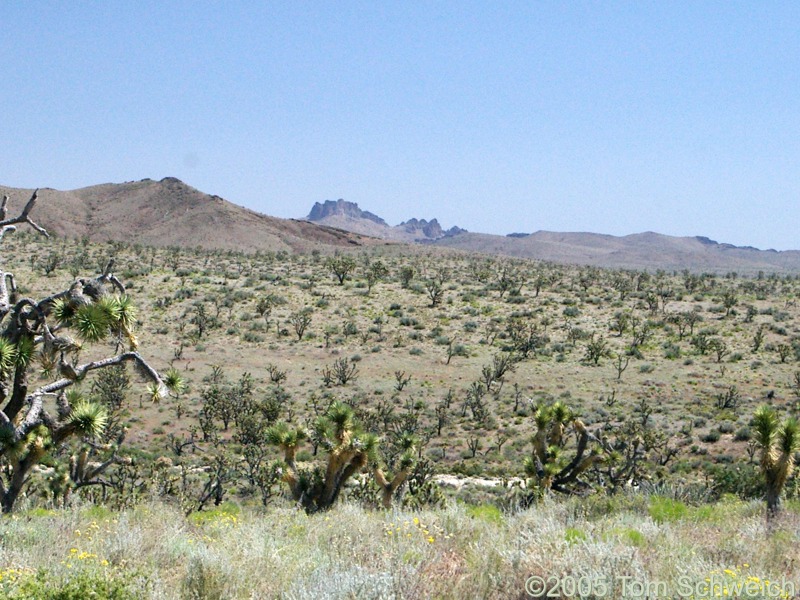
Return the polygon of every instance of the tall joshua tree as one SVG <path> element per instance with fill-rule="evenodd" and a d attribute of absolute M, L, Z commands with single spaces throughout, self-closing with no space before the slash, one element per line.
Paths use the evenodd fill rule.
<path fill-rule="evenodd" d="M 773 518 L 780 509 L 780 498 L 784 485 L 791 475 L 795 466 L 794 455 L 800 445 L 800 438 L 798 434 L 798 423 L 796 419 L 790 418 L 781 423 L 774 409 L 768 406 L 761 406 L 754 414 L 753 422 L 756 435 L 755 440 L 761 454 L 760 459 L 760 468 L 765 480 L 766 488 L 767 518 Z"/>
<path fill-rule="evenodd" d="M 68 288 L 39 300 L 20 296 L 13 274 L 0 268 L 0 508 L 6 513 L 11 512 L 32 471 L 51 451 L 72 437 L 92 437 L 101 434 L 109 418 L 104 406 L 65 391 L 84 379 L 90 372 L 132 361 L 141 373 L 152 382 L 150 390 L 155 399 L 167 395 L 167 386 L 160 376 L 137 351 L 138 343 L 133 333 L 135 312 L 122 283 L 112 274 L 112 260 L 101 275 L 90 279 L 76 279 Z M 7 195 L 0 205 L 0 237 L 15 230 L 17 224 L 26 224 L 48 238 L 48 232 L 31 220 L 30 214 L 38 199 L 35 191 L 18 217 L 7 218 Z M 78 358 L 85 344 L 92 344 L 110 339 L 128 345 L 128 350 L 106 358 L 79 363 Z M 31 374 L 39 363 L 42 376 L 50 382 L 38 387 L 31 387 Z"/>
<path fill-rule="evenodd" d="M 318 419 L 310 433 L 300 429 L 291 429 L 284 422 L 268 429 L 267 440 L 281 449 L 284 455 L 285 468 L 283 478 L 288 485 L 293 499 L 310 513 L 329 509 L 336 501 L 347 480 L 376 460 L 378 440 L 375 435 L 362 432 L 351 408 L 341 402 L 334 402 L 323 416 Z M 325 468 L 318 466 L 312 469 L 299 469 L 296 463 L 296 455 L 299 444 L 309 435 L 313 436 L 321 448 L 327 451 Z"/>

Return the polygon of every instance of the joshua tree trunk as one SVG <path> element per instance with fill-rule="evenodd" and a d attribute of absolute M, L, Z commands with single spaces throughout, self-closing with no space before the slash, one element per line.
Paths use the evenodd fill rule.
<path fill-rule="evenodd" d="M 0 482 L 0 504 L 2 507 L 2 513 L 7 514 L 12 512 L 15 503 L 24 486 L 27 479 L 28 469 L 34 464 L 26 457 L 14 470 L 7 488 Z"/>
<path fill-rule="evenodd" d="M 780 509 L 780 491 L 771 487 L 767 489 L 766 495 L 767 513 L 767 517 L 770 518 L 776 516 Z"/>
<path fill-rule="evenodd" d="M 410 468 L 404 468 L 397 472 L 393 479 L 389 481 L 381 469 L 376 467 L 374 470 L 374 477 L 381 491 L 381 498 L 382 506 L 386 509 L 392 509 L 394 495 L 406 480 L 410 474 Z"/>

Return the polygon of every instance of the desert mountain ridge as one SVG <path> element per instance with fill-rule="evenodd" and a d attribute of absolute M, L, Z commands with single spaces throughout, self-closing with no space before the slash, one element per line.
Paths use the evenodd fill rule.
<path fill-rule="evenodd" d="M 145 179 L 117 184 L 108 183 L 67 191 L 39 188 L 39 200 L 35 208 L 35 221 L 57 236 L 77 238 L 85 236 L 93 241 L 123 241 L 147 245 L 195 247 L 249 252 L 262 251 L 293 251 L 306 252 L 317 249 L 383 244 L 380 240 L 300 220 L 271 217 L 232 203 L 216 195 L 206 194 L 173 177 L 166 177 L 160 180 Z M 9 195 L 9 215 L 21 209 L 34 190 L 13 188 L 0 185 L 0 195 Z"/>
<path fill-rule="evenodd" d="M 398 242 L 415 243 L 433 242 L 441 238 L 457 235 L 467 231 L 455 226 L 447 230 L 443 229 L 435 217 L 431 220 L 412 218 L 395 226 L 388 225 L 384 219 L 370 212 L 360 209 L 357 203 L 341 200 L 327 200 L 322 203 L 316 202 L 305 220 L 343 229 L 353 232 Z"/>
<path fill-rule="evenodd" d="M 367 235 L 377 236 L 389 240 L 421 243 L 473 252 L 521 258 L 533 258 L 552 262 L 580 264 L 615 268 L 708 271 L 720 272 L 739 271 L 743 273 L 770 272 L 800 272 L 800 251 L 761 250 L 750 246 L 742 247 L 715 241 L 705 236 L 670 236 L 650 231 L 622 236 L 582 232 L 562 232 L 540 231 L 529 233 L 511 233 L 504 236 L 472 232 L 456 227 L 444 232 L 436 220 L 429 221 L 413 219 L 392 227 L 376 214 L 360 209 L 358 204 L 341 200 L 315 204 L 307 220 Z"/>
<path fill-rule="evenodd" d="M 216 195 L 207 194 L 173 177 L 158 180 L 146 179 L 121 183 L 107 183 L 66 191 L 41 187 L 34 217 L 39 224 L 58 236 L 77 238 L 86 237 L 93 241 L 120 241 L 150 245 L 244 251 L 332 252 L 337 249 L 390 245 L 412 249 L 423 243 L 429 252 L 438 248 L 493 255 L 613 268 L 678 270 L 751 273 L 800 273 L 800 251 L 762 250 L 719 243 L 702 236 L 678 237 L 649 232 L 620 236 L 590 233 L 564 233 L 543 231 L 510 234 L 506 236 L 469 232 L 457 227 L 444 231 L 438 221 L 413 218 L 391 227 L 380 217 L 343 200 L 316 203 L 307 219 L 286 219 L 269 216 L 232 203 Z M 0 185 L 0 195 L 10 196 L 8 214 L 14 217 L 21 209 L 34 190 Z"/>

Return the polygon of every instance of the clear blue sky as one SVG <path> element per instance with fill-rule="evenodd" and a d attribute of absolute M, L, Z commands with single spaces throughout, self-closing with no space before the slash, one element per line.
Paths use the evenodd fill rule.
<path fill-rule="evenodd" d="M 675 235 L 704 235 L 729 243 L 779 249 L 800 248 L 800 2 L 493 2 L 3 2 L 0 6 L 0 184 L 69 189 L 100 183 L 175 176 L 200 189 L 273 216 L 303 217 L 315 201 L 345 198 L 395 224 L 414 216 L 482 232 L 589 231 L 619 235 L 650 230 Z"/>

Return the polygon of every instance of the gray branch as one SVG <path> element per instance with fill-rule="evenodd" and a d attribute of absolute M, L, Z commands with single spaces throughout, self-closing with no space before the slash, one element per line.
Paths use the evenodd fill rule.
<path fill-rule="evenodd" d="M 0 205 L 0 228 L 4 233 L 9 230 L 6 226 L 13 225 L 19 223 L 28 223 L 34 229 L 48 238 L 49 236 L 48 232 L 43 228 L 30 219 L 29 214 L 33 209 L 38 198 L 38 188 L 33 193 L 19 216 L 12 218 L 7 218 L 7 207 L 8 197 L 5 195 L 3 201 Z"/>
<path fill-rule="evenodd" d="M 26 401 L 29 406 L 28 412 L 23 420 L 14 431 L 14 442 L 21 441 L 34 427 L 52 420 L 44 410 L 43 402 L 45 395 L 51 395 L 72 385 L 77 381 L 82 380 L 87 373 L 94 370 L 105 368 L 130 361 L 134 361 L 141 371 L 157 385 L 158 395 L 162 398 L 166 398 L 168 394 L 167 388 L 157 371 L 146 362 L 138 352 L 127 352 L 112 357 L 83 364 L 75 367 L 76 379 L 62 378 L 39 388 L 27 396 Z"/>

